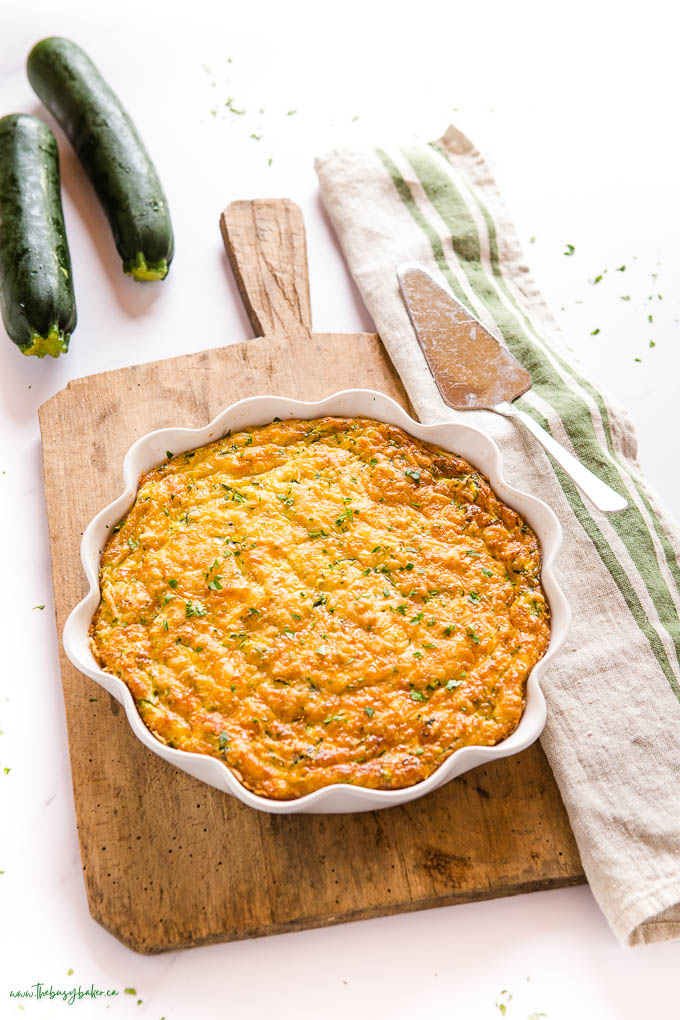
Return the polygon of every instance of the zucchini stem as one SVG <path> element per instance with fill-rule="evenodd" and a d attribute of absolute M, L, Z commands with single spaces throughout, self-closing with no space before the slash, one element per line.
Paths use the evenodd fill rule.
<path fill-rule="evenodd" d="M 23 354 L 27 356 L 34 356 L 42 358 L 48 355 L 56 359 L 62 353 L 67 353 L 70 339 L 70 334 L 53 327 L 45 337 L 38 334 L 32 334 L 31 343 L 20 345 L 20 349 Z"/>
<path fill-rule="evenodd" d="M 164 258 L 156 262 L 147 262 L 143 253 L 138 252 L 133 259 L 128 260 L 123 263 L 124 272 L 139 281 L 156 281 L 164 279 L 168 272 L 168 261 Z"/>

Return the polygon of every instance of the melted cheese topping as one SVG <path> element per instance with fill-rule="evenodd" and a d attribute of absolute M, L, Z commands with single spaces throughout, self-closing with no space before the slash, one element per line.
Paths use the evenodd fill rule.
<path fill-rule="evenodd" d="M 220 757 L 247 788 L 267 798 L 292 799 L 335 782 L 384 789 L 406 787 L 427 778 L 454 750 L 469 744 L 493 745 L 515 730 L 523 710 L 527 675 L 549 645 L 549 611 L 540 583 L 540 555 L 536 537 L 515 511 L 500 503 L 486 480 L 457 455 L 418 441 L 396 427 L 370 420 L 325 418 L 270 423 L 164 461 L 142 478 L 135 503 L 102 552 L 100 575 L 102 599 L 91 626 L 91 646 L 102 667 L 125 680 L 147 727 L 168 746 Z"/>

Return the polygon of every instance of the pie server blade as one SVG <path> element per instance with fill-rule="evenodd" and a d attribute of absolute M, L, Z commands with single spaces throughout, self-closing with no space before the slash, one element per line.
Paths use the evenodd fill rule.
<path fill-rule="evenodd" d="M 485 409 L 504 415 L 522 423 L 572 479 L 584 495 L 602 512 L 612 512 L 625 509 L 627 500 L 590 471 L 525 412 L 513 406 L 512 401 L 531 388 L 531 376 L 508 350 L 449 291 L 442 287 L 426 268 L 416 263 L 404 263 L 397 268 L 397 276 L 401 293 L 417 338 L 439 391 L 446 404 L 457 410 Z"/>

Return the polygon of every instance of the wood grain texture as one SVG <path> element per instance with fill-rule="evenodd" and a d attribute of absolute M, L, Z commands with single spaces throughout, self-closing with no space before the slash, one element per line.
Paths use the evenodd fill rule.
<path fill-rule="evenodd" d="M 297 333 L 311 333 L 312 327 L 305 231 L 301 210 L 288 199 L 234 201 L 224 211 L 220 219 L 221 232 L 239 290 L 256 336 Z"/>
<path fill-rule="evenodd" d="M 142 746 L 133 735 L 118 703 L 72 666 L 60 648 L 78 831 L 89 905 L 92 916 L 130 948 L 148 953 L 294 930 L 392 913 L 578 883 L 584 880 L 576 845 L 554 780 L 538 744 L 519 755 L 470 772 L 423 799 L 382 812 L 353 815 L 285 816 L 260 814 L 173 768 Z M 92 516 L 122 490 L 122 457 L 132 442 L 147 431 L 168 425 L 202 426 L 227 404 L 251 394 L 264 392 L 315 400 L 339 389 L 356 386 L 380 389 L 407 407 L 406 396 L 376 335 L 311 334 L 299 326 L 293 336 L 280 333 L 223 348 L 109 372 L 70 383 L 39 410 L 58 631 L 61 635 L 67 614 L 87 590 L 78 552 L 81 534 Z M 245 279 L 257 279 L 257 267 L 241 263 Z M 289 205 L 279 210 L 285 226 Z"/>

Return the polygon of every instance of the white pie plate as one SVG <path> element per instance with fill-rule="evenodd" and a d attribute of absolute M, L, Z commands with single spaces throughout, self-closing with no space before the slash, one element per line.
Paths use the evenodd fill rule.
<path fill-rule="evenodd" d="M 143 436 L 128 450 L 123 463 L 124 493 L 97 514 L 83 534 L 80 554 L 90 588 L 88 594 L 72 611 L 63 630 L 64 649 L 73 664 L 123 704 L 131 729 L 145 746 L 177 768 L 259 810 L 272 813 L 342 813 L 374 810 L 402 804 L 423 796 L 470 769 L 523 750 L 538 739 L 546 720 L 546 703 L 539 683 L 565 639 L 572 614 L 552 570 L 562 539 L 561 527 L 553 511 L 543 501 L 510 485 L 503 477 L 501 452 L 494 441 L 478 428 L 458 423 L 424 425 L 413 420 L 394 400 L 374 390 L 354 389 L 341 391 L 319 402 L 305 402 L 269 395 L 247 398 L 229 406 L 204 428 L 163 428 Z M 399 426 L 413 436 L 461 455 L 488 478 L 497 495 L 526 520 L 540 541 L 542 553 L 542 583 L 551 609 L 551 638 L 547 652 L 532 670 L 527 683 L 525 710 L 515 731 L 495 746 L 466 746 L 452 753 L 434 773 L 421 782 L 403 789 L 384 791 L 337 783 L 288 802 L 269 799 L 250 792 L 218 758 L 167 747 L 144 725 L 127 685 L 119 678 L 101 669 L 92 654 L 88 635 L 90 623 L 101 599 L 98 578 L 101 553 L 113 526 L 127 513 L 134 501 L 141 475 L 165 459 L 167 449 L 177 454 L 208 443 L 246 427 L 266 424 L 276 417 L 309 419 L 326 416 L 367 417 Z"/>

